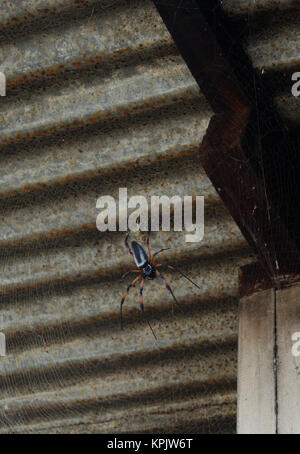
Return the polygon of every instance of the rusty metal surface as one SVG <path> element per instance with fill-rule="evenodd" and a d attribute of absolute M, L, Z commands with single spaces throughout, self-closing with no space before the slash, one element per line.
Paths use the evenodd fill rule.
<path fill-rule="evenodd" d="M 143 0 L 83 2 L 53 0 L 46 2 L 7 2 L 0 18 L 0 35 L 5 37 L 0 46 L 0 70 L 7 73 L 8 89 L 6 98 L 0 98 L 0 192 L 1 330 L 7 336 L 7 356 L 0 359 L 0 432 L 160 432 L 234 432 L 236 413 L 237 308 L 239 267 L 253 260 L 249 248 L 198 162 L 198 149 L 208 126 L 212 113 L 176 48 L 152 2 Z M 179 266 L 202 287 L 198 292 L 189 282 L 167 274 L 183 310 L 172 313 L 172 301 L 160 282 L 147 283 L 144 294 L 146 309 L 157 335 L 158 346 L 139 312 L 137 290 L 133 289 L 124 308 L 124 331 L 119 328 L 119 302 L 127 284 L 119 276 L 132 265 L 120 233 L 101 233 L 96 230 L 96 201 L 99 196 L 109 194 L 117 197 L 119 187 L 128 187 L 128 195 L 205 195 L 205 235 L 202 243 L 188 244 L 184 242 L 184 232 L 153 233 L 152 248 L 171 247 L 161 258 Z"/>

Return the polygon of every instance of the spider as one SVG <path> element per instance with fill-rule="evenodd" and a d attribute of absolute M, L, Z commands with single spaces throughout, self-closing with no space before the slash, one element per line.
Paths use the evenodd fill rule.
<path fill-rule="evenodd" d="M 121 330 L 122 328 L 122 307 L 131 287 L 134 287 L 137 282 L 141 279 L 140 290 L 140 305 L 141 311 L 155 339 L 158 340 L 145 313 L 143 301 L 143 293 L 144 283 L 146 279 L 152 280 L 158 277 L 162 279 L 166 288 L 171 294 L 176 305 L 180 305 L 179 304 L 171 288 L 160 271 L 162 269 L 170 269 L 175 272 L 179 273 L 199 289 L 201 288 L 181 271 L 173 266 L 166 264 L 155 264 L 155 257 L 161 252 L 171 248 L 163 248 L 156 252 L 152 256 L 150 249 L 150 236 L 151 228 L 149 228 L 146 241 L 149 257 L 141 245 L 135 241 L 131 241 L 131 247 L 129 246 L 128 241 L 129 234 L 126 235 L 125 240 L 125 245 L 133 259 L 134 262 L 138 269 L 130 270 L 121 276 L 123 278 L 132 273 L 137 273 L 139 274 L 128 286 L 121 300 L 120 309 L 120 318 Z"/>

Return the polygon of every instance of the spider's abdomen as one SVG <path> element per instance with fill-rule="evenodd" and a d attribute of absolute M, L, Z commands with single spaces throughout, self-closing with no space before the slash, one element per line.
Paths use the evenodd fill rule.
<path fill-rule="evenodd" d="M 143 268 L 149 262 L 148 257 L 145 251 L 141 245 L 135 241 L 134 240 L 131 244 L 133 254 L 135 262 L 138 268 Z"/>

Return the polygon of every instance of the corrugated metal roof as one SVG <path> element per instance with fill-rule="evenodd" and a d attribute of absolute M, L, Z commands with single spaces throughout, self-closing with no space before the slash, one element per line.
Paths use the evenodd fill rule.
<path fill-rule="evenodd" d="M 1 432 L 176 432 L 235 431 L 236 395 L 237 294 L 239 266 L 251 260 L 249 248 L 199 164 L 197 150 L 207 128 L 212 112 L 175 47 L 161 19 L 150 1 L 86 1 L 81 3 L 52 0 L 47 2 L 6 2 L 0 18 L 0 68 L 7 76 L 7 97 L 0 99 L 1 131 L 0 176 L 2 184 L 0 191 L 1 218 L 0 237 L 2 330 L 7 336 L 7 356 L 0 359 Z M 119 328 L 119 302 L 127 284 L 118 277 L 131 265 L 122 233 L 101 233 L 96 230 L 96 199 L 103 194 L 118 196 L 119 187 L 128 187 L 128 195 L 205 195 L 205 237 L 201 243 L 184 244 L 184 233 L 164 232 L 153 233 L 153 248 L 172 247 L 163 255 L 167 262 L 177 264 L 202 287 L 198 292 L 189 282 L 168 275 L 183 310 L 172 313 L 172 300 L 160 282 L 147 283 L 144 294 L 146 309 L 159 341 L 159 347 L 140 314 L 135 288 L 124 306 L 124 331 Z"/>

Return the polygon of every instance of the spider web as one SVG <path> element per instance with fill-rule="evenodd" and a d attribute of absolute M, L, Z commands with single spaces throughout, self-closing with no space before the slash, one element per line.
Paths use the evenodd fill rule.
<path fill-rule="evenodd" d="M 138 42 L 131 53 L 127 50 L 115 57 L 92 60 L 82 66 L 55 68 L 46 76 L 38 72 L 26 81 L 8 87 L 6 99 L 1 100 L 1 116 L 13 119 L 16 112 L 24 113 L 14 124 L 17 132 L 26 121 L 26 111 L 41 106 L 40 130 L 51 106 L 58 102 L 58 130 L 18 139 L 13 133 L 11 144 L 1 144 L 1 159 L 3 182 L 1 200 L 2 234 L 1 329 L 7 336 L 7 357 L 0 358 L 1 382 L 0 428 L 4 432 L 128 432 L 191 433 L 235 431 L 236 407 L 236 365 L 238 306 L 238 269 L 255 258 L 204 173 L 200 178 L 198 151 L 192 138 L 206 128 L 212 113 L 207 103 L 193 94 L 194 82 L 184 85 L 184 78 L 188 78 L 174 45 L 164 35 L 149 2 L 144 1 L 145 14 L 143 25 L 136 31 L 148 37 L 147 21 L 156 20 L 161 39 L 148 46 Z M 275 11 L 265 1 L 241 2 L 241 12 L 226 1 L 209 8 L 213 30 L 233 59 L 240 62 L 239 68 L 257 115 L 254 133 L 244 145 L 247 158 L 261 179 L 268 205 L 277 207 L 285 225 L 299 247 L 299 135 L 297 131 L 298 111 L 290 112 L 289 103 L 296 104 L 291 94 L 290 76 L 299 62 L 284 55 L 279 66 L 277 54 L 268 58 L 268 31 L 288 35 L 294 24 L 293 8 L 279 1 Z M 172 314 L 172 301 L 160 282 L 146 283 L 144 295 L 145 309 L 160 342 L 158 347 L 139 312 L 137 288 L 132 289 L 124 310 L 124 331 L 119 327 L 119 303 L 127 284 L 119 278 L 131 265 L 124 243 L 124 235 L 119 232 L 100 233 L 95 228 L 97 198 L 102 194 L 117 195 L 117 188 L 130 187 L 131 194 L 162 194 L 203 195 L 207 198 L 204 242 L 196 245 L 184 244 L 184 232 L 158 232 L 151 235 L 152 250 L 172 246 L 163 256 L 164 261 L 178 266 L 204 289 L 199 295 L 189 283 L 168 273 L 167 277 L 183 309 Z M 93 48 L 100 25 L 113 41 L 106 23 L 134 47 L 126 21 L 141 14 L 140 1 L 90 1 L 83 9 L 72 6 L 61 15 L 54 11 L 39 24 L 39 10 L 35 20 L 27 17 L 23 32 L 8 25 L 2 28 L 4 56 L 12 49 L 21 54 L 32 46 L 43 48 L 43 36 L 61 39 L 54 55 L 61 55 L 68 61 L 62 42 L 83 29 L 82 41 L 74 46 L 82 60 L 89 59 L 78 50 Z M 128 111 L 83 123 L 77 114 L 78 126 L 68 127 L 68 115 L 73 118 L 67 101 L 72 91 L 97 113 L 94 97 L 108 84 L 108 100 L 116 86 L 121 93 L 122 83 L 137 75 L 137 82 L 147 75 L 152 64 L 162 80 L 175 78 L 185 94 L 170 100 L 172 85 L 164 87 L 165 105 L 150 100 L 135 114 L 130 109 L 130 96 L 126 98 Z M 185 2 L 179 0 L 173 12 L 173 27 L 179 18 Z M 260 43 L 264 44 L 267 64 L 255 64 L 265 58 L 259 52 Z M 260 139 L 254 154 L 251 139 L 254 135 Z M 180 141 L 187 123 L 192 125 L 187 137 Z M 177 133 L 179 144 L 173 144 L 171 136 Z M 208 2 L 200 1 L 199 8 L 208 8 Z M 150 87 L 153 92 L 159 88 L 150 80 Z M 66 99 L 66 116 L 64 108 L 59 99 Z M 281 289 L 275 269 L 273 278 Z M 47 170 L 55 169 L 50 179 Z M 270 252 L 276 254 L 275 242 Z"/>

